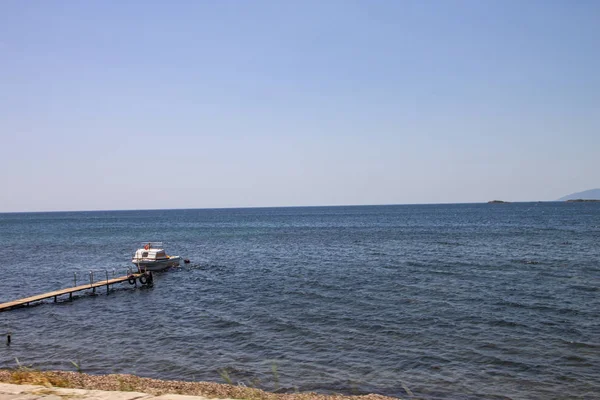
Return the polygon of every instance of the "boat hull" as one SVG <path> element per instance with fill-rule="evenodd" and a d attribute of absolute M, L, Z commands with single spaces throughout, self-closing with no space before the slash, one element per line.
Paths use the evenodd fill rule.
<path fill-rule="evenodd" d="M 153 271 L 161 271 L 175 266 L 179 266 L 181 258 L 180 256 L 172 256 L 167 259 L 154 260 L 142 259 L 132 259 L 132 263 L 139 266 L 140 270 Z"/>

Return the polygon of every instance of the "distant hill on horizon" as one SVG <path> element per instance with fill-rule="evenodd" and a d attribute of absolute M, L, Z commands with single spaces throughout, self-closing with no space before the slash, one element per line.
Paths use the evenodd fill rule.
<path fill-rule="evenodd" d="M 596 189 L 592 189 L 584 191 L 571 194 L 563 197 L 557 200 L 558 201 L 562 201 L 578 199 L 595 200 L 600 200 L 600 188 Z"/>

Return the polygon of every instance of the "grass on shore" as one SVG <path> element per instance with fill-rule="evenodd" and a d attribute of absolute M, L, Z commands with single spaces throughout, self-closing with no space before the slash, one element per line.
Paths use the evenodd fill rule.
<path fill-rule="evenodd" d="M 119 391 L 131 391 L 147 393 L 152 395 L 175 394 L 204 396 L 208 398 L 262 400 L 390 400 L 394 398 L 373 394 L 357 396 L 331 395 L 319 394 L 311 392 L 287 394 L 281 393 L 273 393 L 250 387 L 208 382 L 193 382 L 160 380 L 124 374 L 92 375 L 79 372 L 59 371 L 42 371 L 20 366 L 14 369 L 0 369 L 0 382 L 18 384 L 42 385 L 48 387 L 73 388 L 92 390 Z"/>

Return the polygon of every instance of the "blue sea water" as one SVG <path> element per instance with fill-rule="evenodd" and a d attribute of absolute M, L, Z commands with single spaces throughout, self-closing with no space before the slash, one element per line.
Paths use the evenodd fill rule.
<path fill-rule="evenodd" d="M 95 279 L 124 274 L 135 249 L 144 241 L 164 241 L 167 252 L 191 259 L 191 263 L 156 275 L 153 288 L 134 288 L 125 283 L 116 286 L 108 295 L 101 289 L 96 296 L 82 293 L 72 301 L 52 302 L 0 313 L 0 334 L 12 331 L 12 345 L 0 344 L 0 368 L 21 364 L 43 369 L 74 369 L 73 361 L 88 373 L 129 373 L 165 379 L 224 381 L 226 375 L 234 382 L 272 390 L 354 394 L 375 393 L 405 398 L 434 399 L 600 399 L 600 203 L 518 203 L 488 204 L 176 210 L 0 214 L 0 303 L 73 285 L 75 272 L 79 284 L 89 279 L 89 270 L 95 270 Z"/>

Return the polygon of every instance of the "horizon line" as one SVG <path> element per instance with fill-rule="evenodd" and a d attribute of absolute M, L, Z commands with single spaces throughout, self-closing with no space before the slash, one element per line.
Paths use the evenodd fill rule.
<path fill-rule="evenodd" d="M 139 211 L 148 211 L 201 210 L 225 210 L 254 209 L 287 208 L 314 208 L 353 207 L 399 206 L 439 205 L 455 205 L 478 204 L 487 204 L 493 201 L 501 201 L 506 204 L 519 203 L 551 203 L 555 202 L 562 203 L 566 201 L 560 200 L 540 200 L 518 201 L 504 201 L 496 199 L 484 202 L 461 202 L 455 203 L 451 202 L 445 203 L 390 203 L 368 204 L 337 204 L 315 205 L 297 205 L 275 206 L 242 206 L 220 207 L 195 207 L 167 208 L 113 209 L 94 209 L 72 210 L 50 210 L 28 211 L 0 211 L 0 214 L 22 214 L 45 213 L 59 213 L 82 212 L 116 212 Z"/>

